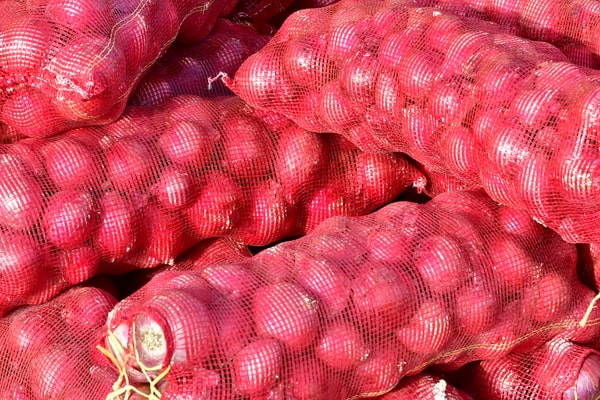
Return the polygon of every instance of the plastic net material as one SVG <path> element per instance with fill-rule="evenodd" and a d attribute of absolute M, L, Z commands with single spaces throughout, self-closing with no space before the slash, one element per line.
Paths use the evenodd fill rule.
<path fill-rule="evenodd" d="M 590 0 L 564 0 L 520 1 L 502 0 L 490 1 L 468 0 L 415 0 L 414 4 L 425 6 L 433 6 L 460 15 L 476 17 L 492 21 L 506 27 L 516 34 L 529 39 L 548 42 L 559 47 L 568 58 L 576 64 L 590 68 L 600 68 L 600 47 L 596 39 L 600 31 L 600 9 L 596 1 Z"/>
<path fill-rule="evenodd" d="M 0 5 L 0 121 L 16 129 L 20 134 L 31 137 L 47 137 L 69 129 L 114 121 L 123 111 L 128 97 L 143 74 L 172 43 L 186 19 L 194 19 L 205 30 L 196 34 L 207 34 L 221 12 L 232 0 L 215 1 L 199 0 L 174 1 L 170 0 L 27 0 L 4 0 Z"/>
<path fill-rule="evenodd" d="M 96 366 L 93 357 L 102 357 L 93 344 L 105 323 L 107 315 L 117 301 L 111 290 L 90 286 L 75 286 L 45 304 L 19 308 L 8 315 L 0 318 L 0 335 L 1 339 L 0 354 L 0 400 L 71 400 L 84 398 L 92 400 L 105 400 L 107 395 L 112 392 L 112 384 L 117 378 L 117 374 L 113 368 Z"/>
<path fill-rule="evenodd" d="M 580 325 L 594 293 L 576 278 L 576 246 L 563 242 L 557 234 L 533 222 L 524 212 L 499 207 L 482 192 L 446 192 L 424 204 L 397 201 L 365 217 L 333 217 L 302 238 L 275 245 L 242 262 L 211 265 L 198 271 L 158 274 L 140 290 L 119 303 L 109 314 L 102 344 L 120 361 L 119 370 L 133 382 L 152 385 L 165 399 L 300 398 L 346 399 L 381 395 L 395 388 L 402 377 L 418 374 L 431 364 L 455 369 L 471 361 L 504 357 L 510 352 L 530 350 L 556 336 L 584 343 L 598 338 L 600 315 L 596 306 Z"/>
<path fill-rule="evenodd" d="M 473 400 L 473 398 L 463 391 L 455 387 L 444 379 L 429 373 L 423 373 L 401 380 L 397 388 L 382 396 L 377 398 L 377 400 Z"/>
<path fill-rule="evenodd" d="M 253 106 L 276 111 L 289 117 L 305 129 L 340 133 L 364 150 L 376 152 L 401 151 L 423 164 L 427 170 L 456 177 L 466 184 L 484 188 L 494 200 L 515 208 L 526 210 L 537 220 L 556 231 L 568 242 L 592 243 L 600 241 L 599 159 L 597 149 L 597 105 L 600 100 L 600 73 L 571 64 L 558 49 L 547 43 L 530 41 L 511 34 L 492 22 L 456 16 L 433 8 L 412 6 L 409 1 L 345 0 L 328 7 L 298 11 L 290 16 L 268 45 L 245 61 L 232 79 L 224 79 L 229 87 Z"/>
<path fill-rule="evenodd" d="M 509 355 L 498 359 L 482 361 L 465 367 L 455 373 L 461 381 L 461 386 L 477 399 L 496 400 L 512 400 L 533 399 L 556 400 L 596 400 L 600 392 L 600 353 L 592 348 L 576 344 L 564 339 L 553 339 L 537 349 L 527 352 Z"/>
<path fill-rule="evenodd" d="M 204 97 L 215 97 L 233 94 L 230 90 L 226 88 L 220 80 L 208 83 L 209 78 L 213 78 L 221 72 L 233 74 L 244 60 L 264 46 L 270 37 L 259 33 L 249 26 L 235 23 L 225 19 L 219 19 L 208 36 L 198 43 L 186 45 L 174 45 L 149 69 L 129 99 L 128 104 L 133 105 L 156 105 L 171 97 L 179 95 L 196 95 Z"/>
<path fill-rule="evenodd" d="M 113 384 L 121 379 L 109 360 L 96 348 L 98 337 L 102 334 L 108 314 L 125 292 L 120 283 L 116 284 L 106 276 L 95 278 L 89 283 L 71 288 L 44 304 L 18 308 L 0 319 L 0 396 L 0 400 L 74 400 L 84 398 L 92 400 L 106 400 L 113 391 Z M 209 265 L 242 261 L 251 255 L 246 247 L 228 238 L 217 238 L 200 242 L 192 251 L 181 257 L 174 264 L 144 271 L 187 270 L 201 269 Z M 143 284 L 140 276 L 127 278 L 127 290 Z M 141 399 L 132 393 L 130 400 Z M 146 281 L 152 276 L 149 272 Z M 141 386 L 140 391 L 148 389 Z"/>
<path fill-rule="evenodd" d="M 337 135 L 319 135 L 302 130 L 286 119 L 269 112 L 255 112 L 236 96 L 215 99 L 181 96 L 152 107 L 132 107 L 116 122 L 103 126 L 79 128 L 50 139 L 31 138 L 0 147 L 0 272 L 4 284 L 0 288 L 0 314 L 17 305 L 42 303 L 63 287 L 81 282 L 100 272 L 123 273 L 129 270 L 173 263 L 177 256 L 201 240 L 214 237 L 231 237 L 247 245 L 264 246 L 284 238 L 304 234 L 329 216 L 365 214 L 392 200 L 414 181 L 417 170 L 400 154 L 378 155 L 364 153 Z"/>

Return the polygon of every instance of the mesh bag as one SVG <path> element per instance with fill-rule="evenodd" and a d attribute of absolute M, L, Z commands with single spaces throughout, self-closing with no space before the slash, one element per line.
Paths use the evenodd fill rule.
<path fill-rule="evenodd" d="M 80 128 L 49 139 L 30 138 L 0 147 L 0 272 L 4 284 L 0 288 L 0 314 L 19 304 L 35 304 L 44 301 L 64 287 L 81 282 L 100 272 L 123 273 L 129 270 L 172 263 L 177 256 L 201 240 L 214 237 L 231 237 L 248 245 L 262 246 L 309 231 L 328 216 L 364 214 L 392 200 L 413 182 L 417 172 L 401 154 L 377 155 L 363 153 L 337 135 L 316 135 L 291 125 L 289 121 L 271 113 L 256 113 L 235 96 L 213 100 L 182 96 L 153 107 L 131 107 L 118 121 L 102 127 Z"/>
<path fill-rule="evenodd" d="M 101 356 L 94 346 L 96 336 L 104 325 L 108 313 L 117 301 L 112 292 L 92 286 L 78 286 L 72 288 L 45 304 L 20 308 L 0 319 L 0 335 L 2 339 L 0 349 L 0 400 L 71 400 L 84 398 L 92 400 L 104 400 L 112 390 L 111 385 L 118 377 L 113 369 L 94 365 L 93 358 Z"/>
<path fill-rule="evenodd" d="M 469 185 L 482 186 L 495 201 L 526 211 L 537 220 L 557 231 L 566 241 L 588 243 L 600 241 L 599 159 L 597 148 L 597 104 L 600 100 L 599 73 L 569 63 L 559 50 L 547 43 L 530 41 L 510 34 L 492 22 L 455 16 L 437 9 L 412 6 L 405 1 L 345 0 L 328 7 L 301 11 L 292 14 L 268 45 L 245 61 L 232 79 L 225 79 L 230 88 L 253 106 L 276 111 L 288 116 L 305 129 L 340 133 L 364 150 L 377 152 L 402 151 L 418 161 L 429 171 L 453 176 Z"/>
<path fill-rule="evenodd" d="M 132 105 L 156 105 L 171 97 L 185 94 L 206 97 L 215 97 L 232 94 L 219 79 L 208 85 L 207 81 L 221 72 L 233 74 L 246 58 L 264 46 L 270 37 L 258 33 L 252 28 L 248 26 L 234 23 L 225 19 L 219 19 L 208 36 L 198 43 L 187 45 L 174 45 L 149 69 L 131 96 L 128 103 Z"/>
<path fill-rule="evenodd" d="M 475 398 L 490 400 L 514 400 L 533 399 L 556 400 L 596 400 L 600 394 L 600 354 L 594 349 L 572 343 L 564 339 L 555 339 L 533 351 L 517 354 L 510 354 L 503 358 L 479 362 L 462 370 L 457 374 L 462 378 L 465 389 L 472 393 Z"/>
<path fill-rule="evenodd" d="M 585 325 L 579 324 L 594 293 L 576 278 L 576 246 L 564 242 L 554 232 L 535 223 L 523 212 L 497 206 L 482 192 L 446 192 L 425 204 L 395 202 L 365 217 L 333 217 L 302 238 L 276 245 L 240 263 L 214 264 L 195 272 L 173 272 L 158 274 L 140 290 L 119 303 L 110 313 L 102 346 L 110 350 L 121 374 L 129 376 L 131 386 L 148 383 L 166 399 L 297 398 L 343 399 L 381 395 L 393 389 L 403 377 L 417 374 L 432 364 L 453 370 L 471 361 L 505 356 L 510 352 L 530 350 L 556 336 L 584 343 L 598 338 L 600 318 L 597 307 L 593 307 Z"/>
<path fill-rule="evenodd" d="M 433 6 L 455 14 L 487 19 L 506 27 L 516 34 L 531 39 L 549 42 L 559 47 L 568 58 L 576 64 L 591 68 L 598 68 L 600 64 L 600 47 L 596 40 L 600 29 L 600 9 L 596 1 L 590 0 L 562 0 L 522 1 L 500 0 L 491 1 L 469 0 L 417 0 L 412 4 L 418 4 L 424 6 Z"/>
<path fill-rule="evenodd" d="M 95 348 L 107 316 L 124 292 L 105 277 L 97 277 L 91 283 L 71 288 L 44 304 L 19 308 L 0 319 L 0 361 L 0 400 L 74 400 L 83 398 L 105 400 L 113 390 L 112 386 L 119 376 L 105 357 Z M 206 240 L 194 247 L 193 251 L 179 258 L 175 264 L 154 269 L 157 271 L 200 269 L 214 263 L 239 262 L 250 256 L 247 248 L 230 239 L 219 238 Z M 142 283 L 138 276 L 127 280 L 127 290 Z M 137 399 L 132 395 L 131 400 Z"/>
<path fill-rule="evenodd" d="M 71 128 L 111 122 L 122 113 L 128 97 L 143 74 L 172 43 L 185 19 L 191 16 L 208 32 L 218 16 L 231 0 L 221 1 L 119 0 L 85 1 L 69 0 L 7 0 L 0 3 L 0 121 L 11 126 L 23 135 L 33 137 L 47 137 Z"/>
<path fill-rule="evenodd" d="M 406 378 L 401 381 L 397 388 L 386 394 L 378 398 L 378 400 L 474 400 L 470 396 L 461 390 L 454 387 L 445 380 L 437 376 L 427 373 L 422 373 L 415 376 Z"/>

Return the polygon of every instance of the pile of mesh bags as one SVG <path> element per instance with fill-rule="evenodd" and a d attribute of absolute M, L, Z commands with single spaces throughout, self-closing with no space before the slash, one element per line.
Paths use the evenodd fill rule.
<path fill-rule="evenodd" d="M 596 33 L 600 28 L 600 9 L 592 1 L 494 2 L 427 0 L 166 1 L 148 0 L 7 0 L 0 3 L 0 336 L 0 399 L 37 400 L 105 399 L 110 400 L 294 400 L 409 399 L 594 400 L 600 393 L 600 311 L 596 303 L 600 280 L 600 160 L 597 137 L 600 93 Z"/>

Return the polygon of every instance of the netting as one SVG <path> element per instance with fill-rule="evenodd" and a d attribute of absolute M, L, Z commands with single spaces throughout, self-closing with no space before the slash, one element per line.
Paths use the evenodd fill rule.
<path fill-rule="evenodd" d="M 150 385 L 166 399 L 231 399 L 237 396 L 255 398 L 319 398 L 335 400 L 382 395 L 397 386 L 401 378 L 419 373 L 432 364 L 453 370 L 471 361 L 496 358 L 538 347 L 551 338 L 565 338 L 585 344 L 597 339 L 600 330 L 598 307 L 591 308 L 585 324 L 580 324 L 594 293 L 578 280 L 576 272 L 576 249 L 553 232 L 533 222 L 523 211 L 499 207 L 482 192 L 445 192 L 425 204 L 395 202 L 365 217 L 332 217 L 304 237 L 276 245 L 244 261 L 212 265 L 195 272 L 172 272 L 155 275 L 142 289 L 119 303 L 109 315 L 103 343 L 120 362 L 117 368 L 133 382 Z"/>
<path fill-rule="evenodd" d="M 174 264 L 146 271 L 148 276 L 128 277 L 126 288 L 115 284 L 106 276 L 94 278 L 91 282 L 71 288 L 44 304 L 18 308 L 0 319 L 0 400 L 74 400 L 78 399 L 105 400 L 114 391 L 113 384 L 121 379 L 109 360 L 96 347 L 98 339 L 102 333 L 108 314 L 120 298 L 136 287 L 140 287 L 151 278 L 152 274 L 167 270 L 176 271 L 200 269 L 210 265 L 242 261 L 251 255 L 246 247 L 228 238 L 219 238 L 204 241 L 194 247 L 192 251 L 181 257 Z M 136 400 L 134 395 L 130 400 Z"/>
<path fill-rule="evenodd" d="M 231 1 L 111 0 L 94 1 L 58 0 L 39 0 L 33 1 L 5 0 L 0 5 L 0 121 L 14 128 L 22 135 L 33 137 L 48 137 L 71 128 L 113 122 L 123 111 L 128 97 L 143 74 L 172 43 L 186 18 L 191 18 L 204 29 L 197 34 L 208 34 L 217 17 Z"/>
<path fill-rule="evenodd" d="M 463 391 L 453 386 L 445 380 L 437 376 L 427 373 L 421 373 L 421 374 L 401 380 L 399 386 L 387 394 L 377 398 L 377 400 L 467 400 L 472 400 L 474 399 Z"/>
<path fill-rule="evenodd" d="M 0 147 L 0 272 L 4 284 L 0 288 L 0 314 L 17 305 L 42 303 L 63 287 L 81 282 L 98 273 L 107 271 L 122 273 L 135 268 L 143 268 L 172 263 L 177 256 L 201 240 L 214 237 L 231 237 L 248 245 L 263 246 L 288 237 L 304 234 L 332 215 L 362 215 L 392 200 L 413 182 L 417 172 L 401 154 L 378 155 L 364 153 L 337 135 L 317 135 L 291 125 L 290 121 L 271 113 L 255 112 L 238 98 L 205 99 L 198 97 L 180 96 L 153 107 L 132 107 L 117 121 L 106 126 L 76 129 L 50 139 L 27 139 Z"/>
<path fill-rule="evenodd" d="M 209 85 L 208 80 L 216 76 L 221 72 L 233 74 L 246 58 L 264 46 L 271 37 L 257 33 L 251 26 L 237 24 L 225 19 L 218 19 L 208 36 L 198 43 L 186 45 L 174 45 L 148 70 L 129 99 L 128 104 L 133 105 L 156 105 L 169 98 L 179 95 L 198 95 L 204 97 L 215 97 L 233 94 L 230 90 L 226 88 L 220 80 L 216 80 Z"/>
<path fill-rule="evenodd" d="M 433 6 L 456 14 L 490 20 L 508 28 L 512 32 L 520 36 L 535 40 L 548 42 L 559 47 L 571 61 L 578 65 L 593 68 L 600 68 L 600 47 L 596 39 L 600 31 L 600 11 L 597 2 L 588 0 L 561 0 L 523 1 L 501 0 L 489 1 L 467 0 L 417 0 L 412 3 L 424 6 Z"/>
<path fill-rule="evenodd" d="M 596 400 L 600 385 L 599 377 L 600 371 L 600 356 L 597 351 L 591 348 L 572 343 L 564 339 L 556 339 L 548 342 L 538 349 L 529 352 L 517 354 L 511 354 L 503 358 L 479 362 L 466 368 L 458 373 L 465 388 L 477 399 L 496 400 L 538 399 L 551 400 Z"/>
<path fill-rule="evenodd" d="M 226 79 L 228 86 L 253 106 L 276 111 L 289 117 L 305 129 L 340 133 L 364 150 L 376 152 L 403 151 L 433 172 L 452 176 L 470 186 L 483 187 L 494 200 L 528 212 L 537 220 L 557 231 L 566 241 L 590 243 L 600 241 L 600 227 L 596 222 L 600 217 L 597 139 L 597 106 L 600 90 L 598 71 L 575 66 L 556 48 L 547 43 L 530 41 L 508 33 L 507 29 L 491 22 L 458 16 L 432 8 L 414 6 L 408 1 L 345 0 L 325 8 L 302 10 L 291 15 L 267 46 L 246 60 L 232 79 Z"/>
<path fill-rule="evenodd" d="M 104 326 L 107 314 L 118 301 L 110 291 L 88 285 L 74 287 L 45 304 L 20 308 L 8 315 L 0 318 L 0 335 L 2 342 L 0 349 L 0 400 L 71 400 L 84 398 L 92 400 L 104 400 L 112 390 L 112 384 L 117 378 L 117 374 L 112 368 L 95 365 L 93 359 L 101 357 L 94 345 L 97 336 Z"/>

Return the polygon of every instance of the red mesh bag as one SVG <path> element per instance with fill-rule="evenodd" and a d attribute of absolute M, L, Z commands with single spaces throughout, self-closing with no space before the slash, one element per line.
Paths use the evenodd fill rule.
<path fill-rule="evenodd" d="M 554 400 L 596 400 L 600 394 L 600 355 L 596 349 L 576 344 L 564 339 L 556 339 L 550 341 L 543 346 L 535 350 L 517 354 L 510 354 L 506 357 L 492 360 L 483 361 L 460 370 L 456 373 L 461 379 L 464 386 L 476 399 L 497 400 L 537 399 Z"/>
<path fill-rule="evenodd" d="M 422 373 L 415 376 L 406 378 L 401 381 L 397 388 L 386 394 L 378 398 L 378 400 L 473 400 L 472 397 L 461 390 L 449 384 L 446 380 L 434 375 L 427 373 Z"/>
<path fill-rule="evenodd" d="M 107 314 L 117 301 L 112 292 L 92 286 L 78 286 L 72 288 L 45 304 L 20 308 L 0 319 L 0 335 L 2 342 L 0 349 L 0 400 L 38 400 L 61 399 L 69 400 L 83 398 L 94 400 L 106 399 L 112 389 L 111 385 L 117 378 L 115 371 L 109 368 L 94 365 L 93 358 L 101 355 L 94 346 L 96 338 L 105 323 Z"/>
<path fill-rule="evenodd" d="M 600 31 L 599 8 L 595 1 L 583 0 L 546 0 L 533 2 L 504 0 L 489 1 L 467 0 L 418 0 L 413 3 L 425 6 L 433 6 L 458 15 L 470 16 L 489 20 L 506 27 L 516 34 L 530 39 L 548 42 L 559 47 L 571 61 L 579 65 L 597 69 L 600 65 L 600 47 L 597 42 L 597 36 Z"/>
<path fill-rule="evenodd" d="M 235 2 L 231 0 L 218 1 L 126 0 L 81 1 L 69 0 L 40 0 L 30 1 L 6 0 L 0 6 L 0 109 L 0 121 L 11 126 L 23 135 L 33 137 L 47 137 L 71 128 L 112 122 L 122 113 L 128 97 L 145 71 L 166 51 L 181 29 L 184 33 L 190 31 L 184 27 L 186 19 L 194 19 L 207 34 L 221 12 Z"/>
<path fill-rule="evenodd" d="M 437 9 L 412 6 L 406 1 L 345 0 L 325 8 L 305 10 L 292 14 L 268 45 L 244 62 L 228 85 L 251 105 L 279 112 L 291 118 L 306 130 L 339 132 L 366 151 L 403 151 L 430 170 L 451 175 L 467 184 L 482 187 L 496 201 L 523 210 L 556 231 L 568 242 L 600 242 L 600 192 L 596 128 L 598 121 L 596 110 L 600 91 L 598 72 L 573 65 L 557 48 L 547 43 L 530 41 L 508 33 L 505 28 L 488 21 L 459 17 Z"/>
<path fill-rule="evenodd" d="M 309 231 L 328 216 L 365 214 L 392 200 L 411 184 L 417 172 L 401 154 L 377 155 L 363 153 L 337 135 L 319 135 L 305 131 L 272 113 L 255 112 L 237 97 L 212 100 L 181 96 L 154 107 L 132 107 L 116 122 L 100 127 L 76 129 L 50 139 L 27 139 L 0 147 L 0 272 L 4 284 L 0 288 L 0 314 L 17 305 L 42 303 L 64 287 L 81 282 L 100 272 L 123 273 L 129 270 L 173 263 L 175 258 L 200 240 L 216 237 L 231 237 L 248 245 L 262 246 Z"/>
<path fill-rule="evenodd" d="M 252 28 L 248 26 L 234 23 L 225 19 L 219 19 L 208 36 L 198 43 L 187 45 L 176 45 L 171 47 L 147 72 L 131 96 L 128 103 L 132 105 L 156 105 L 171 97 L 185 94 L 206 97 L 216 97 L 233 93 L 225 87 L 219 79 L 209 84 L 208 80 L 222 72 L 233 74 L 246 58 L 264 46 L 270 37 L 258 33 Z"/>
<path fill-rule="evenodd" d="M 563 242 L 557 234 L 534 223 L 524 212 L 499 207 L 482 192 L 445 192 L 425 204 L 398 201 L 364 217 L 333 217 L 302 238 L 276 245 L 240 263 L 214 264 L 197 271 L 160 273 L 138 292 L 120 302 L 109 315 L 103 345 L 112 352 L 122 374 L 128 375 L 131 386 L 148 383 L 166 399 L 198 398 L 227 399 L 246 396 L 252 398 L 324 398 L 333 400 L 382 395 L 395 387 L 403 377 L 414 375 L 433 364 L 453 370 L 471 361 L 503 357 L 512 351 L 530 350 L 556 336 L 584 343 L 598 339 L 600 316 L 595 306 L 583 327 L 579 323 L 594 293 L 579 281 L 576 274 L 576 246 Z"/>
<path fill-rule="evenodd" d="M 0 335 L 3 339 L 0 353 L 0 400 L 45 400 L 56 399 L 73 400 L 82 398 L 104 400 L 113 391 L 112 384 L 121 379 L 104 356 L 95 348 L 109 312 L 124 293 L 108 279 L 99 277 L 84 286 L 73 287 L 44 304 L 19 308 L 0 319 Z M 232 240 L 220 238 L 207 240 L 194 247 L 193 251 L 180 258 L 174 265 L 155 269 L 187 270 L 200 269 L 214 263 L 218 264 L 241 261 L 250 256 L 247 248 Z M 127 289 L 141 283 L 135 279 L 127 279 Z M 130 399 L 140 399 L 134 395 Z M 126 398 L 119 396 L 114 399 Z"/>

